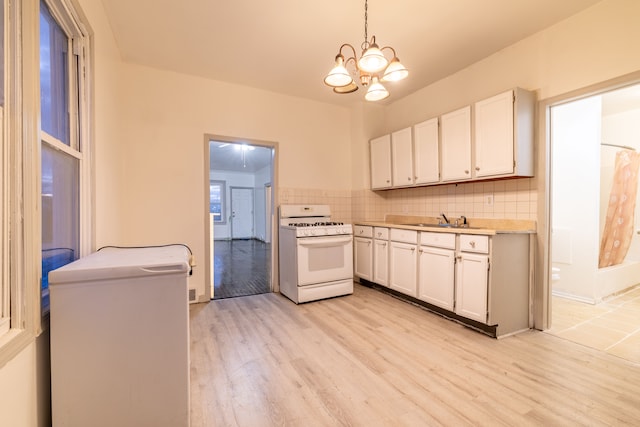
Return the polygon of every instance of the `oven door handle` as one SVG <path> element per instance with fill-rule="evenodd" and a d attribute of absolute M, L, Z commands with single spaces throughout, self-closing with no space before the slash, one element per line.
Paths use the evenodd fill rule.
<path fill-rule="evenodd" d="M 327 238 L 320 237 L 306 238 L 298 239 L 298 244 L 302 246 L 315 247 L 330 247 L 340 245 L 344 245 L 352 242 L 352 236 L 338 238 L 334 237 L 325 237 Z"/>

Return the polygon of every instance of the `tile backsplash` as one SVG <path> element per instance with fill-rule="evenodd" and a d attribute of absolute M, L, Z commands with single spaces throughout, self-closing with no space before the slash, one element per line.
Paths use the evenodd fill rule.
<path fill-rule="evenodd" d="M 333 218 L 338 221 L 348 222 L 361 221 L 383 221 L 386 214 L 403 215 L 430 216 L 436 217 L 443 211 L 450 219 L 464 215 L 470 218 L 509 219 L 518 219 L 535 220 L 537 215 L 537 186 L 535 178 L 519 178 L 506 180 L 464 183 L 379 191 L 372 191 L 367 189 L 350 191 L 346 190 L 332 190 L 281 188 L 279 194 L 279 204 L 330 204 Z"/>

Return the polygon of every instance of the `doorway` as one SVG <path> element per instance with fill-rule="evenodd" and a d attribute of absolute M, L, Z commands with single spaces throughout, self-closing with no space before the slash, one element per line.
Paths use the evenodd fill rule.
<path fill-rule="evenodd" d="M 210 270 L 209 279 L 212 299 L 218 299 L 251 295 L 271 292 L 273 287 L 273 254 L 271 238 L 273 225 L 273 201 L 271 189 L 274 179 L 275 146 L 263 143 L 247 142 L 224 137 L 212 137 L 207 140 L 208 167 L 209 171 L 209 206 L 210 218 L 209 236 Z"/>
<path fill-rule="evenodd" d="M 640 171 L 640 84 L 607 90 L 549 107 L 550 140 L 550 252 L 551 328 L 545 332 L 640 363 L 640 354 L 637 350 L 640 342 L 640 201 L 637 182 Z M 624 200 L 624 207 L 618 204 Z"/>

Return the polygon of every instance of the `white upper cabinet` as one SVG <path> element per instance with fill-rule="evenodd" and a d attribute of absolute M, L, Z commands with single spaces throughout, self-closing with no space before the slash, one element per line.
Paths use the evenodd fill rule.
<path fill-rule="evenodd" d="M 412 130 L 410 127 L 391 133 L 392 161 L 392 186 L 395 187 L 414 185 L 413 170 Z"/>
<path fill-rule="evenodd" d="M 474 141 L 475 153 L 474 177 L 479 178 L 511 176 L 533 176 L 533 136 L 535 97 L 533 93 L 520 89 L 514 89 L 478 102 L 474 104 L 475 111 Z"/>
<path fill-rule="evenodd" d="M 534 177 L 534 159 L 535 93 L 520 88 L 516 88 L 497 95 L 412 126 L 371 140 L 371 189 L 383 189 L 513 177 Z"/>
<path fill-rule="evenodd" d="M 370 140 L 370 146 L 371 172 L 371 187 L 374 189 L 390 188 L 392 184 L 391 177 L 391 139 L 390 135 L 386 135 Z"/>
<path fill-rule="evenodd" d="M 441 151 L 442 155 L 441 172 L 443 182 L 467 180 L 471 179 L 471 107 L 467 106 L 458 110 L 445 114 L 441 116 Z"/>
<path fill-rule="evenodd" d="M 438 118 L 434 118 L 415 125 L 413 126 L 414 146 L 414 184 L 425 184 L 436 183 L 440 180 L 439 159 L 439 146 L 438 123 Z"/>

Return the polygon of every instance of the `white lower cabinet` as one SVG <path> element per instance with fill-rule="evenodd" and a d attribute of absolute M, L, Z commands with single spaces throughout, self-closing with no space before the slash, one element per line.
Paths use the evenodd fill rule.
<path fill-rule="evenodd" d="M 455 313 L 461 316 L 484 323 L 488 323 L 488 302 L 489 260 L 489 236 L 468 235 L 459 235 L 456 271 L 456 294 Z"/>
<path fill-rule="evenodd" d="M 454 305 L 454 272 L 455 252 L 451 250 L 429 247 L 421 247 L 419 257 L 419 293 L 418 298 L 424 301 L 451 311 L 453 311 Z"/>
<path fill-rule="evenodd" d="M 455 313 L 461 316 L 487 324 L 488 278 L 488 272 L 489 260 L 488 255 L 474 254 L 462 252 L 458 255 L 456 270 L 456 296 Z"/>
<path fill-rule="evenodd" d="M 465 234 L 438 232 L 428 232 L 391 228 L 370 227 L 355 234 L 373 237 L 354 237 L 354 246 L 356 253 L 356 275 L 456 314 L 461 319 L 470 319 L 486 325 L 486 331 L 498 337 L 509 335 L 529 328 L 529 311 L 531 272 L 531 237 L 525 233 L 509 233 L 490 235 Z"/>
<path fill-rule="evenodd" d="M 373 277 L 373 250 L 372 231 L 372 227 L 366 226 L 354 226 L 354 233 L 355 235 L 353 240 L 354 256 L 354 275 L 366 280 L 372 281 Z"/>
<path fill-rule="evenodd" d="M 420 236 L 419 262 L 418 269 L 418 298 L 429 303 L 448 310 L 453 311 L 454 307 L 454 281 L 455 259 L 455 248 L 456 236 L 453 234 L 422 232 Z"/>
<path fill-rule="evenodd" d="M 390 229 L 389 262 L 390 267 L 389 278 L 389 287 L 400 292 L 413 297 L 417 297 L 417 262 L 418 258 L 417 231 L 397 229 Z"/>
<path fill-rule="evenodd" d="M 385 286 L 389 287 L 389 253 L 388 228 L 375 227 L 374 231 L 373 256 L 373 282 Z"/>

